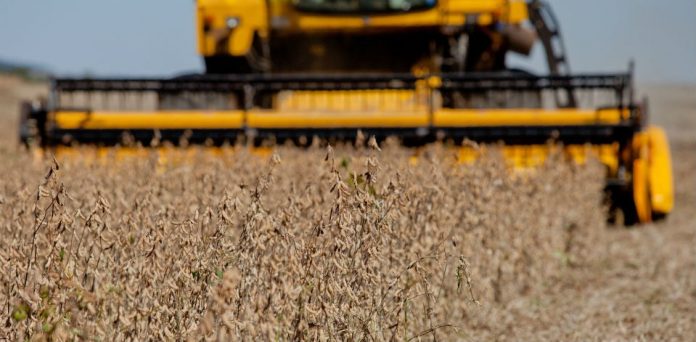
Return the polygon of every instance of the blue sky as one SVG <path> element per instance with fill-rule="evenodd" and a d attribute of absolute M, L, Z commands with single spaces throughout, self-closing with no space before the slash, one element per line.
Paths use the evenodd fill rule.
<path fill-rule="evenodd" d="M 193 0 L 0 0 L 0 59 L 25 62 L 42 65 L 60 74 L 84 74 L 132 76 L 163 76 L 190 71 L 202 70 L 202 64 L 195 51 Z M 636 61 L 639 80 L 645 82 L 676 83 L 696 83 L 696 0 L 550 0 L 560 20 L 569 52 L 572 69 L 577 72 L 625 70 L 631 58 Z M 511 58 L 513 64 L 543 71 L 542 49 L 538 45 L 531 59 Z"/>

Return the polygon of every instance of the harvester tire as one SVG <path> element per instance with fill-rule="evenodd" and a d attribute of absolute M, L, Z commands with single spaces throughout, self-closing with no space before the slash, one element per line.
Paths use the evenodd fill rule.
<path fill-rule="evenodd" d="M 636 225 L 640 223 L 633 197 L 633 193 L 627 189 L 618 190 L 609 194 L 609 204 L 608 223 L 617 227 L 628 227 Z"/>

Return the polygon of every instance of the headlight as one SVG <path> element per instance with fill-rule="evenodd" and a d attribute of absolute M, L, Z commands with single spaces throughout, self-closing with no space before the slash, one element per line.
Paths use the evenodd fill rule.
<path fill-rule="evenodd" d="M 229 29 L 233 29 L 238 27 L 240 24 L 240 19 L 237 17 L 228 17 L 226 20 L 226 24 Z"/>

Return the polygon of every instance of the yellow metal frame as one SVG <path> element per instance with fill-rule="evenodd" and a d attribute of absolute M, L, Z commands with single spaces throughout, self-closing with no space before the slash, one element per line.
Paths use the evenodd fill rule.
<path fill-rule="evenodd" d="M 149 130 L 164 129 L 238 129 L 244 127 L 244 111 L 212 111 L 208 112 L 194 111 L 168 111 L 146 112 L 123 112 L 101 111 L 89 112 L 63 111 L 53 113 L 54 124 L 60 129 L 103 130 L 112 130 L 145 129 Z"/>
<path fill-rule="evenodd" d="M 606 166 L 609 175 L 615 175 L 618 169 L 619 161 L 619 145 L 615 143 L 614 144 L 596 145 L 571 145 L 562 147 L 557 145 L 503 146 L 497 146 L 494 148 L 499 149 L 506 161 L 515 169 L 532 169 L 541 166 L 555 153 L 559 153 L 567 159 L 579 165 L 584 165 L 591 159 L 596 159 Z M 487 150 L 485 147 L 459 147 L 458 160 L 461 163 L 472 163 L 479 159 L 482 154 Z"/>
<path fill-rule="evenodd" d="M 268 11 L 265 0 L 197 0 L 196 18 L 198 49 L 199 54 L 203 56 L 212 56 L 220 53 L 235 56 L 245 56 L 250 50 L 255 36 L 267 37 L 268 31 Z M 239 22 L 236 27 L 231 28 L 228 24 L 228 19 L 235 19 Z M 225 42 L 225 51 L 219 51 L 218 42 Z"/>
<path fill-rule="evenodd" d="M 417 110 L 393 112 L 371 111 L 287 111 L 266 110 L 192 111 L 124 112 L 102 111 L 85 112 L 73 111 L 60 111 L 52 113 L 53 124 L 60 129 L 102 130 L 107 129 L 204 129 L 269 128 L 340 128 L 383 127 L 387 128 L 400 127 L 408 128 L 427 127 L 533 126 L 564 126 L 607 124 L 619 124 L 628 114 L 627 110 L 612 109 L 598 110 L 562 109 L 489 109 L 485 110 L 473 109 L 443 109 L 430 113 L 426 110 Z"/>
<path fill-rule="evenodd" d="M 633 179 L 632 186 L 634 203 L 639 221 L 645 223 L 652 221 L 656 217 L 663 216 L 671 212 L 674 207 L 674 193 L 672 173 L 672 166 L 668 140 L 663 129 L 652 126 L 634 136 L 633 143 Z"/>
<path fill-rule="evenodd" d="M 651 205 L 653 213 L 660 215 L 665 215 L 672 211 L 674 207 L 674 189 L 672 171 L 672 163 L 668 139 L 663 129 L 658 127 L 652 126 L 647 129 L 645 133 L 648 137 L 648 143 L 650 152 L 648 162 L 649 174 L 648 178 L 649 182 L 649 189 L 651 196 Z"/>
<path fill-rule="evenodd" d="M 619 123 L 630 114 L 627 110 L 612 109 L 600 110 L 560 109 L 549 110 L 531 109 L 443 109 L 435 112 L 433 120 L 433 127 L 466 127 L 489 126 L 552 126 L 575 125 L 614 124 Z"/>
<path fill-rule="evenodd" d="M 429 123 L 427 114 L 419 112 L 381 113 L 377 114 L 357 111 L 353 112 L 328 113 L 314 112 L 284 112 L 280 113 L 273 111 L 266 111 L 259 110 L 247 112 L 247 125 L 251 128 L 270 129 L 274 128 L 278 129 L 309 128 L 361 128 L 368 127 L 401 128 L 408 128 L 427 127 Z"/>
<path fill-rule="evenodd" d="M 471 18 L 475 18 L 475 24 L 484 26 L 497 22 L 515 25 L 521 24 L 528 20 L 527 4 L 525 0 L 440 0 L 434 9 L 397 14 L 379 14 L 325 15 L 301 12 L 295 9 L 291 0 L 209 0 L 197 0 L 197 23 L 198 53 L 203 56 L 225 54 L 233 56 L 244 56 L 249 52 L 255 36 L 263 38 L 268 37 L 271 29 L 280 34 L 298 32 L 304 33 L 338 31 L 353 31 L 368 32 L 372 30 L 388 30 L 421 27 L 443 27 L 464 25 Z M 218 43 L 223 35 L 227 35 L 224 40 L 227 45 L 227 51 L 219 51 Z M 227 21 L 231 18 L 238 19 L 238 27 L 230 28 Z"/>
<path fill-rule="evenodd" d="M 161 130 L 172 129 L 313 129 L 407 128 L 445 128 L 495 126 L 568 126 L 606 124 L 618 124 L 629 115 L 627 110 L 611 109 L 599 110 L 561 109 L 442 109 L 431 112 L 427 109 L 402 111 L 318 110 L 309 111 L 284 109 L 280 110 L 182 111 L 140 112 L 119 112 L 99 111 L 89 112 L 59 111 L 51 114 L 53 124 L 57 129 L 76 130 L 118 130 L 141 129 Z M 596 158 L 606 165 L 609 174 L 616 174 L 619 166 L 618 144 L 605 145 L 574 145 L 564 147 L 563 154 L 580 165 L 590 157 Z M 505 158 L 516 168 L 530 168 L 543 164 L 551 153 L 552 147 L 544 145 L 531 146 L 501 146 Z M 663 181 L 653 181 L 656 188 L 652 193 L 663 194 L 663 200 L 656 200 L 656 206 L 666 212 L 670 209 L 665 199 L 670 198 Z M 478 158 L 479 150 L 463 147 L 459 151 L 459 162 L 470 162 Z M 662 180 L 670 169 L 659 168 L 664 162 L 665 155 L 653 159 L 654 169 L 653 177 Z M 657 150 L 663 148 L 664 141 L 655 133 L 656 137 L 653 144 Z"/>
<path fill-rule="evenodd" d="M 637 216 L 640 222 L 646 223 L 652 221 L 652 212 L 650 200 L 649 185 L 649 151 L 647 142 L 648 136 L 644 133 L 639 133 L 634 137 L 633 146 L 635 156 L 633 160 L 632 186 L 633 194 L 633 198 Z"/>

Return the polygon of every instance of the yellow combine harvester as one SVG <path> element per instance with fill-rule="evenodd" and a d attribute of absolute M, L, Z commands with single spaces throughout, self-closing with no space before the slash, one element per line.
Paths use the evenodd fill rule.
<path fill-rule="evenodd" d="M 629 222 L 646 222 L 669 213 L 674 205 L 668 143 L 662 130 L 646 126 L 646 109 L 633 101 L 632 72 L 603 75 L 570 75 L 557 22 L 549 7 L 539 1 L 493 0 L 197 0 L 198 50 L 205 60 L 206 74 L 165 79 L 54 79 L 50 100 L 44 105 L 25 105 L 22 116 L 21 137 L 24 142 L 50 148 L 79 144 L 114 145 L 138 143 L 147 146 L 156 141 L 220 144 L 241 142 L 257 144 L 263 141 L 306 143 L 315 136 L 330 141 L 354 139 L 359 131 L 381 140 L 394 135 L 409 147 L 440 141 L 459 146 L 465 141 L 504 144 L 504 155 L 516 166 L 534 166 L 543 162 L 550 152 L 549 141 L 563 147 L 569 158 L 582 163 L 589 155 L 598 158 L 607 168 L 607 195 L 614 207 L 622 211 Z M 506 67 L 506 56 L 511 52 L 527 55 L 538 40 L 544 47 L 550 75 L 540 76 Z M 474 160 L 476 152 L 461 146 L 461 161 Z"/>

